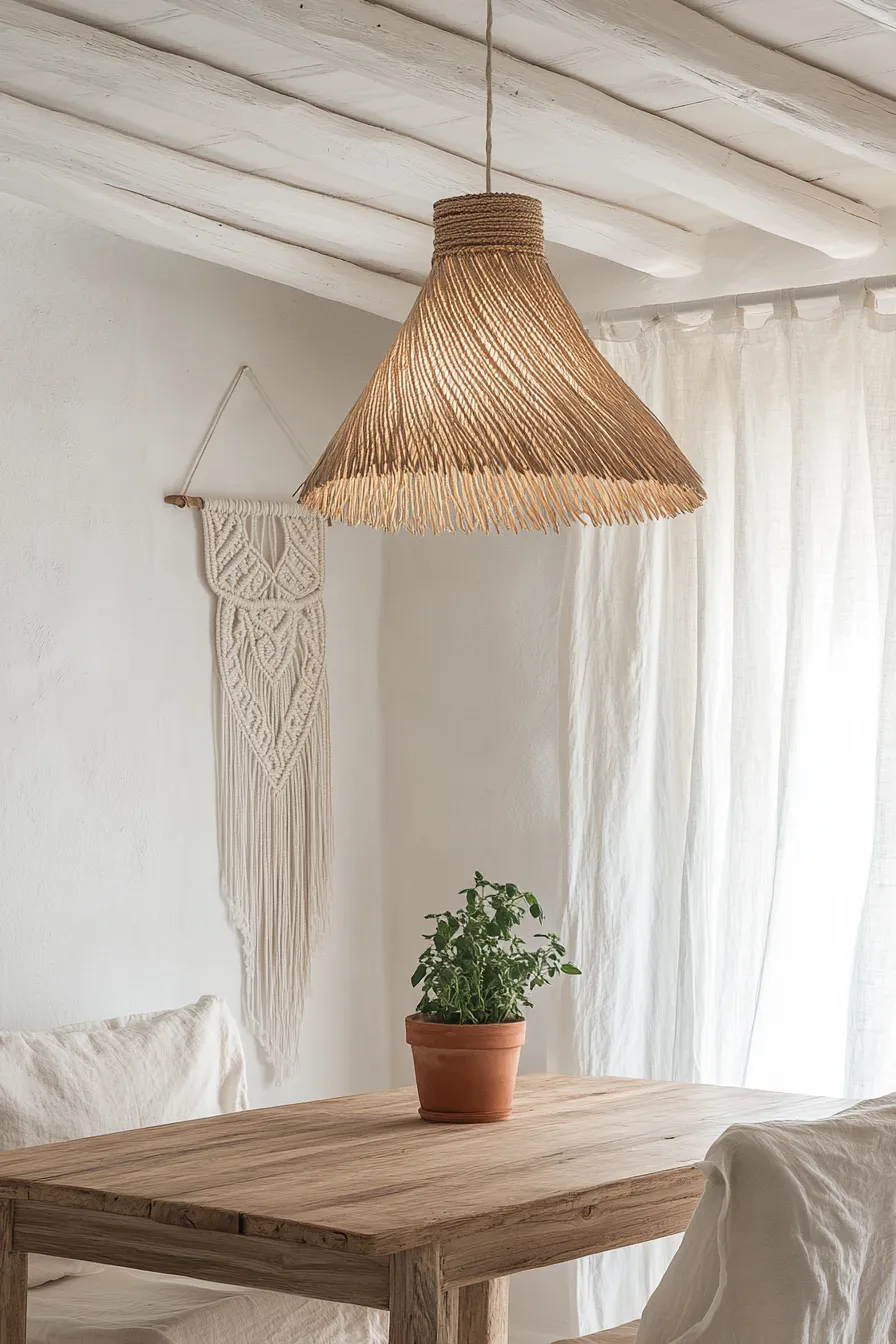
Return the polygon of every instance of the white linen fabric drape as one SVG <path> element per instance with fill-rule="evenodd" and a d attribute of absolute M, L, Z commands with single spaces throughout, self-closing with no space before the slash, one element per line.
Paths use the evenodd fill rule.
<path fill-rule="evenodd" d="M 893 1247 L 896 1242 L 896 1096 L 861 1103 L 836 1116 L 805 1123 L 770 1122 L 733 1126 L 711 1146 L 703 1167 L 706 1180 L 703 1196 L 672 1263 L 642 1315 L 637 1344 L 891 1344 L 896 1316 L 896 1278 L 893 1273 Z"/>
<path fill-rule="evenodd" d="M 709 501 L 696 515 L 629 528 L 583 529 L 573 540 L 569 590 L 568 943 L 584 977 L 567 995 L 571 1066 L 579 1070 L 839 1095 L 869 1095 L 896 1086 L 896 393 L 896 320 L 863 307 L 860 291 L 849 290 L 826 318 L 800 317 L 788 299 L 754 329 L 733 313 L 690 328 L 668 316 L 629 339 L 600 339 L 600 350 L 663 420 L 705 479 Z M 672 1252 L 667 1242 L 584 1261 L 578 1273 L 579 1328 L 589 1331 L 637 1316 Z"/>

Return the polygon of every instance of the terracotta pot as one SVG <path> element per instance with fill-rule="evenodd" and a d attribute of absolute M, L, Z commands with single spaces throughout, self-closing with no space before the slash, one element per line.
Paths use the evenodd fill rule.
<path fill-rule="evenodd" d="M 406 1039 L 412 1049 L 421 1116 L 426 1121 L 449 1123 L 487 1123 L 506 1119 L 511 1112 L 520 1054 L 526 1032 L 525 1021 L 490 1024 L 446 1024 L 420 1014 L 406 1017 Z"/>

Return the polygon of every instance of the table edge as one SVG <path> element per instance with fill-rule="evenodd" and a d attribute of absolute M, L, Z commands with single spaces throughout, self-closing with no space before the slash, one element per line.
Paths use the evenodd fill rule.
<path fill-rule="evenodd" d="M 627 1189 L 631 1195 L 650 1193 L 658 1186 L 673 1184 L 686 1173 L 694 1174 L 702 1189 L 701 1159 L 676 1162 L 650 1171 L 506 1205 L 497 1210 L 423 1224 L 419 1221 L 379 1232 L 352 1231 L 303 1219 L 248 1213 L 236 1209 L 179 1200 L 117 1194 L 96 1186 L 82 1187 L 71 1181 L 4 1175 L 1 1162 L 4 1155 L 21 1157 L 29 1148 L 0 1153 L 0 1200 L 23 1201 L 149 1219 L 162 1224 L 296 1243 L 371 1256 L 389 1255 L 489 1229 L 497 1218 L 510 1225 L 550 1214 L 572 1214 Z M 630 1082 L 660 1089 L 664 1086 L 710 1091 L 744 1091 L 779 1102 L 782 1113 L 757 1117 L 753 1120 L 734 1118 L 723 1126 L 762 1123 L 802 1123 L 832 1115 L 851 1104 L 848 1100 L 809 1094 L 776 1092 L 768 1089 L 745 1089 L 709 1084 L 668 1084 L 659 1080 L 619 1079 L 612 1075 L 588 1076 L 534 1074 L 523 1077 L 532 1080 L 567 1078 L 571 1082 Z M 33 1147 L 33 1152 L 65 1147 L 64 1142 Z M 786 1114 L 791 1107 L 794 1112 L 811 1108 L 815 1115 Z M 167 1129 L 194 1122 L 186 1121 L 152 1128 Z M 391 1094 L 406 1093 L 414 1089 L 391 1089 Z M 336 1103 L 343 1098 L 323 1099 Z"/>
<path fill-rule="evenodd" d="M 502 1225 L 510 1226 L 549 1215 L 571 1215 L 589 1209 L 625 1191 L 633 1196 L 649 1193 L 662 1193 L 658 1187 L 676 1184 L 689 1173 L 702 1188 L 703 1176 L 700 1162 L 673 1164 L 662 1169 L 502 1207 L 499 1211 L 463 1218 L 433 1222 L 423 1229 L 419 1225 L 400 1227 L 388 1233 L 347 1232 L 311 1222 L 253 1214 L 168 1200 L 135 1201 L 107 1195 L 98 1190 L 0 1177 L 0 1199 L 108 1213 L 128 1217 L 141 1217 L 166 1225 L 221 1232 L 287 1243 L 296 1243 L 378 1257 L 489 1230 L 499 1218 Z"/>

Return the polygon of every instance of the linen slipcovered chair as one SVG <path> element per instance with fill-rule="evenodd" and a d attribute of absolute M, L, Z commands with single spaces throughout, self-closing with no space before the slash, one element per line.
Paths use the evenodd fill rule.
<path fill-rule="evenodd" d="M 862 1103 L 831 1118 L 807 1123 L 768 1122 L 730 1127 L 710 1149 L 703 1166 L 706 1182 L 702 1197 L 673 1261 L 646 1306 L 642 1320 L 570 1344 L 737 1344 L 887 1344 L 896 1337 L 896 1094 Z"/>
<path fill-rule="evenodd" d="M 245 1061 L 236 1022 L 221 999 L 209 997 L 177 1010 L 63 1027 L 49 1032 L 0 1032 L 0 1151 L 248 1109 Z M 43 1256 L 29 1256 L 28 1344 L 237 1344 L 384 1344 L 388 1328 L 385 1313 L 268 1292 Z"/>

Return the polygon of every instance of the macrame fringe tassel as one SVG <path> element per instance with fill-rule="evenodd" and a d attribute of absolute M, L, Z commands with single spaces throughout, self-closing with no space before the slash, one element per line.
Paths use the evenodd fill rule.
<path fill-rule="evenodd" d="M 322 523 L 295 504 L 207 499 L 203 511 L 207 579 L 216 599 L 215 636 L 218 677 L 217 726 L 218 829 L 223 893 L 232 919 L 241 936 L 244 965 L 243 1002 L 245 1018 L 280 1081 L 295 1068 L 310 961 L 326 924 L 332 842 L 329 712 L 325 665 L 325 620 L 322 598 L 324 543 Z"/>
<path fill-rule="evenodd" d="M 295 770 L 290 773 L 280 789 L 274 789 L 251 748 L 224 692 L 219 697 L 219 824 L 223 888 L 230 916 L 241 937 L 244 967 L 243 1004 L 246 1020 L 280 1083 L 295 1069 L 311 958 L 326 928 L 332 843 L 329 712 L 327 690 L 325 685 Z"/>

